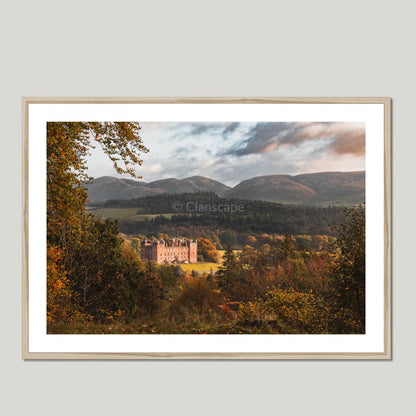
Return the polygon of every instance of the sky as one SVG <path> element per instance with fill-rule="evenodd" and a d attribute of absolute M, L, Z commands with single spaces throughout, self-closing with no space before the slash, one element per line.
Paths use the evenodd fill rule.
<path fill-rule="evenodd" d="M 243 180 L 262 175 L 285 174 L 293 175 L 307 173 L 330 171 L 346 171 L 365 170 L 365 123 L 343 122 L 231 122 L 227 123 L 211 122 L 142 122 L 140 135 L 149 152 L 142 155 L 143 164 L 137 167 L 136 172 L 146 182 L 169 178 L 181 179 L 192 176 L 205 176 L 233 187 Z M 128 175 L 119 175 L 114 171 L 112 163 L 100 148 L 99 144 L 95 143 L 95 148 L 87 160 L 88 174 L 96 178 L 102 176 L 129 177 Z"/>

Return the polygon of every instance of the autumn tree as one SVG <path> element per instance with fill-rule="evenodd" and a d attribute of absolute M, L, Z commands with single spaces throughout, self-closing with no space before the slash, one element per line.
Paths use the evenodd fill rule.
<path fill-rule="evenodd" d="M 47 306 L 47 315 L 48 333 L 51 333 L 69 324 L 74 317 L 79 315 L 79 311 L 76 305 L 73 301 L 74 293 L 71 287 L 62 264 L 62 249 L 48 244 L 47 249 L 47 297 L 48 301 Z"/>
<path fill-rule="evenodd" d="M 181 290 L 172 305 L 172 312 L 181 315 L 191 312 L 201 315 L 208 314 L 217 309 L 218 305 L 223 303 L 222 297 L 219 291 L 213 288 L 210 282 L 205 277 L 195 276 L 188 279 L 181 284 Z"/>
<path fill-rule="evenodd" d="M 145 272 L 139 280 L 139 285 L 137 295 L 137 303 L 142 309 L 142 313 L 152 316 L 155 314 L 162 301 L 164 297 L 164 293 L 161 278 L 158 273 L 158 267 L 156 263 L 152 262 L 147 262 Z"/>
<path fill-rule="evenodd" d="M 289 235 L 286 234 L 281 241 L 279 245 L 279 247 L 277 251 L 278 257 L 280 261 L 286 260 L 291 258 L 295 255 L 296 247 L 296 240 L 293 236 Z"/>
<path fill-rule="evenodd" d="M 273 289 L 265 295 L 263 301 L 248 302 L 242 305 L 240 314 L 242 318 L 251 321 L 262 321 L 266 319 L 274 325 L 278 333 L 285 334 L 301 334 L 324 333 L 328 333 L 327 314 L 325 308 L 320 299 L 310 292 L 298 292 L 292 289 L 285 290 L 277 289 Z"/>
<path fill-rule="evenodd" d="M 50 122 L 47 125 L 47 227 L 48 251 L 48 316 L 49 322 L 59 316 L 57 310 L 62 309 L 69 310 L 68 305 L 69 300 L 85 313 L 101 316 L 118 308 L 120 284 L 123 280 L 123 268 L 119 264 L 122 254 L 117 225 L 110 221 L 102 222 L 87 214 L 84 207 L 87 197 L 85 186 L 91 178 L 87 173 L 86 160 L 93 146 L 100 146 L 113 163 L 116 172 L 129 174 L 136 178 L 135 167 L 142 164 L 141 155 L 149 150 L 143 144 L 139 134 L 140 125 L 136 122 Z"/>
<path fill-rule="evenodd" d="M 82 222 L 82 232 L 71 241 L 72 251 L 70 261 L 74 260 L 71 266 L 67 268 L 73 287 L 80 296 L 82 310 L 96 317 L 105 318 L 106 314 L 111 314 L 120 309 L 117 292 L 125 277 L 125 267 L 122 267 L 122 259 L 123 253 L 120 239 L 118 235 L 118 228 L 115 222 L 108 220 L 104 221 L 86 218 Z"/>
<path fill-rule="evenodd" d="M 230 244 L 228 244 L 227 249 L 223 256 L 223 264 L 219 268 L 217 273 L 218 283 L 221 288 L 226 288 L 231 286 L 233 278 L 238 268 L 238 262 L 235 253 L 234 253 Z"/>
<path fill-rule="evenodd" d="M 223 262 L 216 274 L 216 278 L 218 286 L 229 300 L 235 300 L 244 299 L 250 296 L 251 289 L 250 291 L 249 287 L 251 284 L 249 280 L 249 275 L 245 273 L 239 260 L 229 244 L 223 256 Z"/>
<path fill-rule="evenodd" d="M 213 243 L 209 239 L 205 238 L 199 238 L 198 241 L 198 255 L 202 255 L 204 261 L 218 263 L 219 259 L 219 255 L 217 250 Z"/>
<path fill-rule="evenodd" d="M 365 333 L 365 207 L 361 205 L 357 207 L 345 210 L 346 218 L 346 222 L 337 228 L 338 232 L 338 236 L 336 243 L 339 253 L 335 266 L 332 272 L 333 298 L 334 320 L 335 330 L 339 332 L 350 331 L 352 330 L 361 333 Z"/>
<path fill-rule="evenodd" d="M 85 212 L 84 207 L 87 197 L 85 186 L 86 182 L 91 178 L 87 173 L 86 159 L 95 142 L 111 160 L 117 173 L 127 173 L 136 178 L 135 167 L 142 164 L 141 155 L 149 151 L 143 144 L 139 134 L 140 125 L 136 122 L 47 122 L 47 203 L 48 239 L 55 240 L 62 238 L 62 232 L 68 227 L 78 226 L 79 216 Z"/>

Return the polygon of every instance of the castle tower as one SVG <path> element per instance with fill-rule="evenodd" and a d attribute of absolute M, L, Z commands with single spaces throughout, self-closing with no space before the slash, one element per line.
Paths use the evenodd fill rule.
<path fill-rule="evenodd" d="M 189 246 L 189 263 L 196 263 L 197 261 L 197 240 L 191 240 L 188 242 Z"/>

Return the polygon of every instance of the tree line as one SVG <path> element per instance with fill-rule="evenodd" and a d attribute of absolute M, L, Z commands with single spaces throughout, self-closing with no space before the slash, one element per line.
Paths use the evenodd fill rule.
<path fill-rule="evenodd" d="M 126 234 L 139 234 L 147 236 L 155 236 L 159 233 L 187 237 L 200 236 L 209 238 L 215 242 L 219 248 L 224 248 L 229 244 L 243 248 L 249 236 L 265 234 L 290 235 L 321 235 L 334 236 L 334 227 L 339 225 L 345 220 L 343 207 L 323 207 L 289 206 L 263 201 L 252 201 L 222 198 L 211 192 L 171 195 L 166 194 L 123 201 L 110 200 L 102 204 L 103 207 L 133 207 L 138 209 L 137 214 L 161 214 L 151 219 L 137 217 L 132 219 L 123 217 L 119 222 L 119 230 Z M 243 205 L 245 209 L 241 212 L 176 213 L 178 214 L 162 215 L 172 211 L 172 202 L 174 198 L 181 206 L 185 206 L 187 202 L 197 200 L 200 204 L 215 205 Z"/>

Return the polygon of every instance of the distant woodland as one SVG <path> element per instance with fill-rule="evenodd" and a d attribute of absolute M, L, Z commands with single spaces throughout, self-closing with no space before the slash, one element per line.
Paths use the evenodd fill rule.
<path fill-rule="evenodd" d="M 219 249 L 226 248 L 229 243 L 235 248 L 242 248 L 247 244 L 253 244 L 253 236 L 261 241 L 264 234 L 291 235 L 314 235 L 335 236 L 336 232 L 335 227 L 340 225 L 345 220 L 344 209 L 340 207 L 322 207 L 288 206 L 269 202 L 222 198 L 211 192 L 193 193 L 177 195 L 166 194 L 129 200 L 110 200 L 101 204 L 93 204 L 98 212 L 102 208 L 137 208 L 137 217 L 120 219 L 119 228 L 122 233 L 133 235 L 142 235 L 150 238 L 162 234 L 192 238 L 196 236 L 208 238 L 213 241 Z M 242 212 L 226 213 L 228 212 L 182 213 L 172 214 L 172 202 L 178 203 L 184 208 L 189 201 L 194 205 L 194 201 L 209 207 L 215 205 L 238 205 L 243 207 Z M 159 214 L 150 219 L 140 214 Z M 304 244 L 309 245 L 306 238 Z"/>

